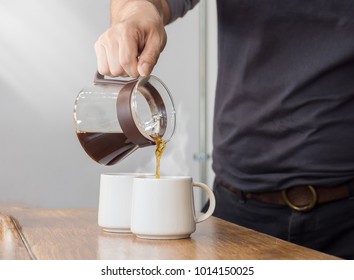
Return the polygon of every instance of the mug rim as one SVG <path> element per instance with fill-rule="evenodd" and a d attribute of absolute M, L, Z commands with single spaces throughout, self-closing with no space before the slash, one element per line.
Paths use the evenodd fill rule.
<path fill-rule="evenodd" d="M 146 178 L 146 176 L 155 176 L 155 174 L 154 173 L 136 172 L 111 172 L 109 173 L 102 173 L 99 175 L 104 176 L 108 176 L 127 177 L 137 177 Z"/>
<path fill-rule="evenodd" d="M 148 176 L 150 177 L 138 176 L 133 179 L 142 180 L 146 179 L 149 180 L 159 180 L 163 181 L 168 180 L 175 180 L 188 179 L 192 179 L 192 176 L 186 175 L 161 175 L 161 177 L 160 178 L 156 178 L 154 173 L 154 176 L 152 177 Z"/>

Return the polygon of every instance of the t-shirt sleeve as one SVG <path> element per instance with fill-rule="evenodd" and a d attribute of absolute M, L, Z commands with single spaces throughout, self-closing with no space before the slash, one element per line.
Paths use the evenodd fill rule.
<path fill-rule="evenodd" d="M 167 0 L 171 10 L 171 22 L 175 20 L 179 17 L 182 17 L 190 10 L 200 1 L 198 0 Z"/>

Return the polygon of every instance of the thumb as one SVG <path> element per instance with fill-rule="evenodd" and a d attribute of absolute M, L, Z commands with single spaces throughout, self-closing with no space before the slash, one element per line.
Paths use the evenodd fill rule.
<path fill-rule="evenodd" d="M 150 75 L 153 69 L 156 64 L 160 54 L 161 49 L 161 45 L 156 42 L 158 41 L 150 40 L 148 41 L 147 41 L 145 46 L 141 54 L 140 55 L 138 63 L 138 71 L 141 76 L 146 76 Z"/>

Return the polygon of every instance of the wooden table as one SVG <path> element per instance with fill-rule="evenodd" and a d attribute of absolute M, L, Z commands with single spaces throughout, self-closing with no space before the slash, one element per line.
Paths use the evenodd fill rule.
<path fill-rule="evenodd" d="M 191 238 L 179 240 L 146 240 L 140 239 L 131 234 L 105 233 L 97 224 L 97 209 L 40 209 L 10 206 L 0 207 L 0 259 L 42 259 L 46 260 L 67 259 L 71 260 L 78 259 L 124 259 L 128 260 L 137 259 L 164 259 L 168 260 L 197 259 L 207 260 L 212 259 L 266 259 L 270 260 L 281 259 L 337 259 L 335 257 L 280 240 L 227 222 L 213 217 L 202 223 L 198 224 L 196 232 L 192 234 Z"/>

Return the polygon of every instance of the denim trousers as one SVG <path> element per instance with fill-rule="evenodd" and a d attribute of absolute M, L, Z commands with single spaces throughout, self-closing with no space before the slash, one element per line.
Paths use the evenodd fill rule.
<path fill-rule="evenodd" d="M 213 215 L 224 220 L 288 241 L 299 245 L 313 249 L 345 259 L 354 259 L 354 195 L 346 199 L 329 202 L 317 205 L 311 210 L 307 212 L 300 212 L 292 210 L 288 206 L 265 203 L 254 200 L 246 200 L 241 196 L 226 189 L 217 183 L 214 183 L 214 192 L 216 200 L 216 207 Z"/>

